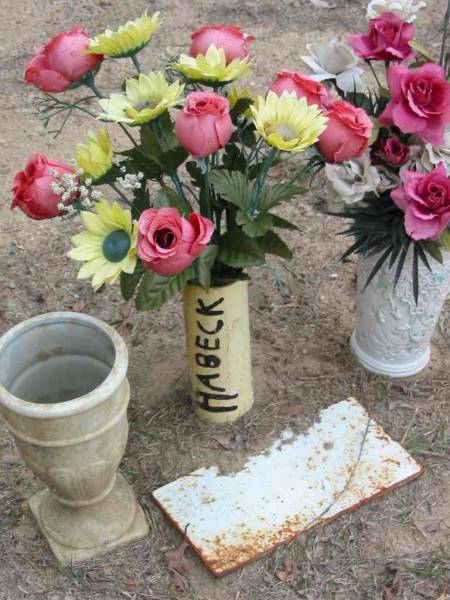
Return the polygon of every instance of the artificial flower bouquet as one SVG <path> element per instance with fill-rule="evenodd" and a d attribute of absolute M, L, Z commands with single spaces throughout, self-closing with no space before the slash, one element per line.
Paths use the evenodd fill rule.
<path fill-rule="evenodd" d="M 327 181 L 326 212 L 350 220 L 350 226 L 342 233 L 354 237 L 354 242 L 344 254 L 344 258 L 355 252 L 370 257 L 377 257 L 365 281 L 365 288 L 385 264 L 393 271 L 394 286 L 398 281 L 405 264 L 411 264 L 414 299 L 418 303 L 421 263 L 428 271 L 443 260 L 443 251 L 450 250 L 450 183 L 448 175 L 450 164 L 450 140 L 446 129 L 450 122 L 450 86 L 444 61 L 445 33 L 439 63 L 415 39 L 414 19 L 425 3 L 418 0 L 372 0 L 368 6 L 369 28 L 366 34 L 349 36 L 349 48 L 334 40 L 326 44 L 314 44 L 309 49 L 311 55 L 303 58 L 314 71 L 311 77 L 318 81 L 330 80 L 341 99 L 326 102 L 327 127 L 318 142 Z M 370 69 L 378 86 L 365 92 L 361 78 L 362 72 L 356 61 L 358 56 Z"/>
<path fill-rule="evenodd" d="M 299 172 L 288 182 L 268 185 L 268 171 L 286 153 L 301 153 L 316 144 L 325 127 L 323 87 L 308 77 L 282 71 L 267 94 L 256 98 L 234 84 L 249 73 L 252 61 L 248 53 L 252 38 L 235 26 L 206 26 L 194 33 L 189 53 L 172 59 L 158 72 L 142 72 L 139 56 L 161 24 L 159 14 L 146 15 L 91 40 L 81 28 L 59 34 L 38 50 L 25 68 L 24 79 L 42 91 L 34 100 L 38 114 L 47 129 L 58 136 L 70 115 L 79 112 L 123 130 L 122 143 L 115 150 L 108 130 L 104 125 L 88 133 L 85 141 L 76 146 L 72 165 L 35 154 L 14 180 L 12 203 L 33 219 L 80 216 L 85 229 L 73 237 L 69 257 L 83 263 L 77 277 L 91 278 L 94 289 L 120 281 L 121 291 L 128 301 L 135 293 L 137 309 L 149 310 L 158 307 L 192 281 L 206 288 L 245 278 L 245 268 L 264 264 L 266 255 L 272 253 L 289 259 L 291 252 L 278 233 L 281 228 L 296 229 L 295 225 L 276 215 L 275 208 L 305 190 L 296 183 Z M 134 72 L 108 97 L 99 88 L 97 75 L 105 59 L 129 59 Z M 113 192 L 106 197 L 105 186 Z"/>

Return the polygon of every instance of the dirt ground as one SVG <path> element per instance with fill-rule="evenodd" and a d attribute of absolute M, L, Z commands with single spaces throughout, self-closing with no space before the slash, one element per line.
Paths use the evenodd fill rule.
<path fill-rule="evenodd" d="M 435 337 L 432 365 L 411 381 L 393 383 L 361 371 L 349 352 L 348 339 L 354 323 L 355 303 L 354 265 L 337 261 L 345 242 L 335 236 L 341 224 L 315 214 L 304 198 L 284 210 L 303 230 L 287 236 L 296 253 L 288 264 L 274 259 L 268 267 L 251 272 L 250 299 L 256 403 L 251 412 L 234 426 L 217 428 L 197 422 L 187 399 L 182 312 L 179 297 L 153 314 L 127 313 L 117 288 L 94 295 L 88 283 L 75 281 L 76 266 L 64 257 L 77 224 L 58 221 L 34 222 L 9 209 L 11 179 L 30 153 L 40 151 L 54 158 L 71 159 L 74 143 L 84 137 L 86 119 L 73 120 L 55 142 L 41 135 L 28 112 L 30 91 L 22 82 L 22 70 L 33 49 L 53 34 L 78 23 L 92 34 L 138 16 L 149 4 L 143 0 L 39 0 L 0 0 L 1 109 L 0 184 L 0 333 L 24 319 L 40 313 L 57 310 L 83 310 L 119 327 L 129 346 L 132 359 L 129 374 L 132 389 L 130 438 L 122 469 L 148 512 L 152 527 L 148 538 L 109 556 L 76 568 L 58 567 L 31 516 L 26 499 L 42 487 L 22 461 L 6 428 L 0 422 L 0 600 L 42 599 L 51 600 L 91 599 L 306 600 L 448 599 L 450 556 L 450 461 L 448 436 L 450 381 L 450 305 L 444 311 Z M 281 548 L 269 556 L 222 580 L 213 579 L 189 549 L 186 554 L 190 569 L 178 589 L 164 560 L 164 553 L 180 544 L 180 538 L 152 503 L 149 491 L 198 467 L 218 462 L 231 466 L 256 449 L 268 445 L 275 434 L 290 425 L 311 423 L 320 409 L 351 394 L 362 401 L 388 433 L 415 452 L 427 469 L 424 477 Z M 365 0 L 329 0 L 333 8 L 319 8 L 307 0 L 191 0 L 152 0 L 150 10 L 163 12 L 164 27 L 145 54 L 145 67 L 154 66 L 167 42 L 176 53 L 188 46 L 190 32 L 207 23 L 238 23 L 257 38 L 252 50 L 257 58 L 251 84 L 263 91 L 276 70 L 301 67 L 299 58 L 307 42 L 365 29 Z M 419 21 L 421 39 L 437 53 L 445 1 L 430 0 Z M 111 63 L 106 63 L 98 81 L 104 90 L 111 90 L 117 79 Z"/>

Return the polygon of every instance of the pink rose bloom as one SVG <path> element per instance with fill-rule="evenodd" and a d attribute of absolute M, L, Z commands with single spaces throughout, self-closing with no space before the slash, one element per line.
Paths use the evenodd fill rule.
<path fill-rule="evenodd" d="M 324 113 L 328 118 L 328 122 L 325 130 L 321 135 L 317 144 L 318 149 L 328 162 L 334 163 L 360 157 L 364 152 L 368 144 L 369 139 L 371 135 L 373 126 L 372 122 L 363 109 L 354 107 L 352 104 L 342 100 L 335 100 L 329 104 L 328 108 Z"/>
<path fill-rule="evenodd" d="M 52 218 L 58 216 L 60 212 L 57 205 L 62 202 L 61 196 L 53 192 L 52 188 L 52 184 L 55 180 L 51 173 L 54 169 L 58 175 L 65 173 L 73 173 L 73 169 L 68 164 L 58 161 L 49 161 L 46 156 L 41 154 L 34 154 L 28 160 L 25 169 L 15 175 L 12 189 L 13 197 L 11 208 L 19 207 L 27 216 L 33 219 L 39 220 Z"/>
<path fill-rule="evenodd" d="M 31 83 L 41 90 L 52 93 L 65 91 L 71 84 L 78 82 L 87 73 L 95 68 L 99 62 L 103 60 L 103 54 L 88 54 L 86 50 L 91 40 L 83 30 L 75 28 L 59 34 L 51 38 L 48 43 L 38 49 L 32 59 L 27 63 L 24 73 L 24 78 L 27 83 Z"/>
<path fill-rule="evenodd" d="M 379 119 L 380 123 L 384 125 L 396 125 L 403 133 L 415 133 L 426 141 L 435 146 L 443 144 L 446 125 L 450 123 L 450 84 L 445 80 L 444 69 L 437 65 L 429 63 L 413 71 L 402 65 L 389 67 L 388 81 L 392 99 L 388 104 Z"/>
<path fill-rule="evenodd" d="M 450 222 L 450 182 L 444 163 L 440 163 L 431 173 L 421 173 L 410 171 L 405 171 L 402 176 L 402 186 L 392 191 L 391 196 L 395 203 L 405 214 L 405 229 L 408 235 L 415 240 L 438 238 Z"/>
<path fill-rule="evenodd" d="M 405 144 L 396 138 L 392 137 L 389 137 L 384 144 L 383 152 L 385 160 L 390 164 L 395 166 L 399 166 L 405 164 L 408 160 L 410 156 L 410 148 L 408 144 Z"/>
<path fill-rule="evenodd" d="M 233 126 L 229 113 L 230 107 L 227 99 L 215 93 L 203 92 L 192 92 L 187 96 L 184 108 L 176 114 L 174 132 L 182 146 L 195 158 L 203 158 L 224 147 L 232 136 Z"/>
<path fill-rule="evenodd" d="M 370 20 L 369 31 L 367 35 L 349 35 L 349 42 L 356 54 L 365 60 L 397 61 L 399 62 L 411 58 L 414 54 L 409 42 L 414 38 L 415 32 L 415 25 L 405 22 L 396 14 L 391 12 L 385 12 L 380 16 Z"/>
<path fill-rule="evenodd" d="M 190 266 L 195 258 L 201 254 L 210 240 L 214 229 L 213 223 L 197 213 L 192 213 L 187 220 L 181 216 L 177 208 L 165 208 L 157 209 L 151 208 L 144 211 L 140 217 L 137 249 L 137 253 L 146 268 L 165 276 L 173 275 L 184 270 Z"/>
<path fill-rule="evenodd" d="M 298 98 L 305 97 L 308 104 L 315 104 L 321 106 L 326 105 L 330 98 L 329 94 L 322 84 L 298 72 L 284 70 L 277 74 L 275 81 L 271 86 L 270 90 L 281 96 L 284 91 L 291 93 L 295 92 Z"/>
<path fill-rule="evenodd" d="M 242 59 L 249 55 L 248 43 L 255 39 L 253 36 L 244 34 L 238 26 L 213 25 L 203 27 L 191 35 L 192 42 L 190 50 L 190 54 L 193 58 L 200 54 L 205 55 L 209 47 L 213 45 L 224 50 L 227 63 L 237 58 Z"/>

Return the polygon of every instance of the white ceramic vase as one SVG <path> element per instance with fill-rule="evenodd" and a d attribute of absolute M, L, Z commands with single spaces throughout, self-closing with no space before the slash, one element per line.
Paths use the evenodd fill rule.
<path fill-rule="evenodd" d="M 104 323 L 87 315 L 75 313 L 49 313 L 27 320 L 8 331 L 0 340 L 0 412 L 14 437 L 18 450 L 35 475 L 49 487 L 30 499 L 30 507 L 55 556 L 63 564 L 77 563 L 101 554 L 146 535 L 148 527 L 144 514 L 127 482 L 117 471 L 126 446 L 128 434 L 127 409 L 129 398 L 129 386 L 127 378 L 128 355 L 125 343 L 116 331 Z"/>
<path fill-rule="evenodd" d="M 253 389 L 252 380 L 248 298 L 248 281 L 237 281 L 229 285 L 212 287 L 207 292 L 199 285 L 188 285 L 184 288 L 183 297 L 187 353 L 190 379 L 195 412 L 201 419 L 218 424 L 232 422 L 250 410 L 253 403 Z"/>
<path fill-rule="evenodd" d="M 389 270 L 389 261 L 386 261 L 364 292 L 364 286 L 371 271 L 379 256 L 360 256 L 358 265 L 357 292 L 357 324 L 351 338 L 351 347 L 361 365 L 371 372 L 395 378 L 411 376 L 421 371 L 429 363 L 431 352 L 431 339 L 445 301 L 450 291 L 450 254 L 445 252 L 443 265 L 429 257 L 431 272 L 419 261 L 419 300 L 416 305 L 413 294 L 412 275 L 412 249 L 410 249 L 398 283 L 394 290 L 394 279 L 396 264 Z"/>

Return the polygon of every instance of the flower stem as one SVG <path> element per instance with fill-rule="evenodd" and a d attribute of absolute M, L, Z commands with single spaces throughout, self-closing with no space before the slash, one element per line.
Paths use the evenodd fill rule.
<path fill-rule="evenodd" d="M 251 214 L 254 214 L 257 209 L 268 173 L 272 165 L 277 153 L 277 149 L 272 148 L 267 156 L 265 160 L 256 184 L 251 203 L 250 210 Z"/>
<path fill-rule="evenodd" d="M 175 186 L 177 192 L 180 197 L 189 209 L 193 210 L 192 209 L 188 200 L 184 192 L 182 184 L 178 175 L 176 171 L 174 171 L 170 173 L 170 177 Z"/>
<path fill-rule="evenodd" d="M 383 87 L 376 73 L 370 60 L 368 60 L 366 61 L 377 83 L 380 89 Z"/>
<path fill-rule="evenodd" d="M 441 47 L 439 64 L 443 67 L 445 56 L 446 44 L 448 29 L 450 18 L 450 0 L 448 0 L 446 12 L 444 18 L 444 27 Z"/>
<path fill-rule="evenodd" d="M 141 68 L 140 63 L 137 57 L 137 55 L 133 55 L 130 57 L 136 69 L 138 74 L 142 73 L 141 72 Z"/>
<path fill-rule="evenodd" d="M 130 208 L 133 208 L 133 204 L 120 190 L 112 181 L 107 181 L 108 184 L 119 196 Z"/>

